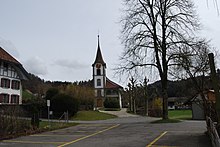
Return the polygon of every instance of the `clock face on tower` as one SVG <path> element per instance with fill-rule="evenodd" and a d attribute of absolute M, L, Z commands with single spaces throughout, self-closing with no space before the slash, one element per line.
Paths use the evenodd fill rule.
<path fill-rule="evenodd" d="M 96 64 L 96 68 L 99 68 L 97 69 L 101 68 L 101 64 Z"/>

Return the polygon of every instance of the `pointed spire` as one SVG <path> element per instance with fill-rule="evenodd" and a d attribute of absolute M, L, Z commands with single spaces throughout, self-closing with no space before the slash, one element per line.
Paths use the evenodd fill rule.
<path fill-rule="evenodd" d="M 99 37 L 99 34 L 98 37 L 98 49 L 100 49 Z"/>
<path fill-rule="evenodd" d="M 93 64 L 94 67 L 94 64 L 99 63 L 103 65 L 104 66 L 106 66 L 106 64 L 103 59 L 102 56 L 101 50 L 100 47 L 99 38 L 99 34 L 98 37 L 98 44 L 96 56 L 95 62 Z"/>

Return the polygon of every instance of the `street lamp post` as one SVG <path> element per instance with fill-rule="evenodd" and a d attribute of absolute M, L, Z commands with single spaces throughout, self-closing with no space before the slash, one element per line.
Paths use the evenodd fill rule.
<path fill-rule="evenodd" d="M 148 115 L 148 97 L 147 88 L 147 84 L 149 81 L 150 80 L 145 77 L 144 80 L 144 94 L 145 100 L 144 98 L 145 101 L 145 105 L 144 107 L 145 115 L 149 116 Z"/>

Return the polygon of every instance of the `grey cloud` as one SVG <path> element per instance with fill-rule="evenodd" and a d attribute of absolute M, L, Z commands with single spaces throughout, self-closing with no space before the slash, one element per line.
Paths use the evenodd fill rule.
<path fill-rule="evenodd" d="M 63 59 L 59 59 L 55 61 L 54 64 L 58 66 L 65 67 L 69 69 L 83 69 L 88 68 L 88 65 L 78 62 L 80 61 L 73 60 Z"/>
<path fill-rule="evenodd" d="M 10 40 L 6 40 L 0 37 L 0 47 L 2 47 L 4 49 L 13 56 L 17 58 L 19 58 L 19 53 L 15 46 L 14 45 Z"/>
<path fill-rule="evenodd" d="M 24 66 L 28 72 L 32 73 L 36 75 L 46 75 L 48 73 L 47 68 L 44 61 L 40 58 L 38 57 L 34 57 L 32 58 L 31 58 L 24 62 Z"/>

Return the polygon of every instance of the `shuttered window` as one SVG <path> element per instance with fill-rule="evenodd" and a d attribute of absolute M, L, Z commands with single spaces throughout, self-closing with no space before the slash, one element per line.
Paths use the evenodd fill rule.
<path fill-rule="evenodd" d="M 11 88 L 14 89 L 19 90 L 20 88 L 20 81 L 14 80 L 12 80 L 12 83 Z"/>
<path fill-rule="evenodd" d="M 1 81 L 1 87 L 6 88 L 10 88 L 10 80 L 5 78 L 2 78 Z"/>
<path fill-rule="evenodd" d="M 0 94 L 0 103 L 9 103 L 9 95 L 7 94 Z"/>
<path fill-rule="evenodd" d="M 14 104 L 18 104 L 19 102 L 19 95 L 11 95 L 11 103 Z"/>

